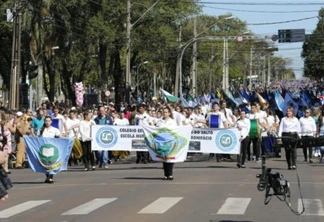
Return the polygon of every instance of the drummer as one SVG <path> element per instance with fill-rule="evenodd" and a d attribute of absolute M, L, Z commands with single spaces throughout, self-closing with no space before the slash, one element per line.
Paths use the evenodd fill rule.
<path fill-rule="evenodd" d="M 255 126 L 257 129 L 257 135 L 250 135 L 250 143 L 254 144 L 253 145 L 253 155 L 252 160 L 256 161 L 256 162 L 260 162 L 260 153 L 261 149 L 260 142 L 261 134 L 262 132 L 267 130 L 267 125 L 265 120 L 263 116 L 259 111 L 258 113 L 258 107 L 257 103 L 253 103 L 251 106 L 251 112 L 249 116 L 250 122 L 251 120 L 250 132 L 254 130 L 253 129 Z M 251 159 L 251 153 L 249 148 L 247 153 L 248 155 L 248 161 L 250 161 Z M 255 121 L 256 121 L 256 125 L 252 123 Z"/>

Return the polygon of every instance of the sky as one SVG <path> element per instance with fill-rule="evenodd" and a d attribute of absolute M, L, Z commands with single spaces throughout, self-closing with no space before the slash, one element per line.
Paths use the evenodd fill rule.
<path fill-rule="evenodd" d="M 203 13 L 209 15 L 218 16 L 224 14 L 230 13 L 239 19 L 246 22 L 248 24 L 248 29 L 258 36 L 271 36 L 278 33 L 278 29 L 305 29 L 306 34 L 311 34 L 314 29 L 315 29 L 318 22 L 318 11 L 323 7 L 324 9 L 324 0 L 306 0 L 302 1 L 298 0 L 220 0 L 199 0 L 199 2 L 203 7 Z M 295 73 L 297 78 L 301 78 L 303 75 L 303 61 L 300 55 L 302 50 L 302 42 L 296 43 L 279 43 L 274 41 L 274 47 L 278 47 L 279 51 L 275 55 L 290 59 L 292 62 L 291 67 Z M 289 22 L 285 21 L 300 20 L 303 21 Z M 261 24 L 263 23 L 281 23 L 279 24 Z M 316 17 L 311 19 L 303 20 L 301 19 Z M 262 23 L 259 25 L 253 25 L 253 23 Z"/>

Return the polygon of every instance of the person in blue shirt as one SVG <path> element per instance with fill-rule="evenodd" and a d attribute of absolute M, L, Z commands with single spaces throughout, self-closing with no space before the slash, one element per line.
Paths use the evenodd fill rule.
<path fill-rule="evenodd" d="M 34 118 L 33 119 L 31 124 L 32 134 L 32 135 L 37 136 L 39 135 L 39 132 L 42 127 L 43 127 L 44 123 L 44 112 L 42 108 L 39 108 L 37 111 L 37 116 Z"/>
<path fill-rule="evenodd" d="M 100 106 L 98 109 L 98 115 L 94 120 L 97 126 L 98 125 L 113 125 L 113 121 L 111 117 L 106 113 L 105 108 L 104 106 Z M 99 160 L 99 168 L 103 167 L 107 169 L 108 167 L 108 162 L 109 158 L 108 151 L 101 150 L 96 153 L 97 161 Z"/>

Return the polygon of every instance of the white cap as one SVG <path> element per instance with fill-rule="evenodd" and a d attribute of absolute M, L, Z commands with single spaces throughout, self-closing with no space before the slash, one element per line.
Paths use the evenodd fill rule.
<path fill-rule="evenodd" d="M 113 106 L 116 105 L 112 102 L 110 102 L 109 105 Z"/>
<path fill-rule="evenodd" d="M 71 110 L 76 110 L 76 107 L 71 107 Z"/>
<path fill-rule="evenodd" d="M 24 114 L 20 111 L 19 111 L 15 114 L 19 117 L 23 115 Z"/>

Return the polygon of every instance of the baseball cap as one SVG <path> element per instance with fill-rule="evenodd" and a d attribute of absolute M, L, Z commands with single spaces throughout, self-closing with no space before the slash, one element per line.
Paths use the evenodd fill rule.
<path fill-rule="evenodd" d="M 15 114 L 19 117 L 23 115 L 24 114 L 20 111 L 19 111 Z"/>

